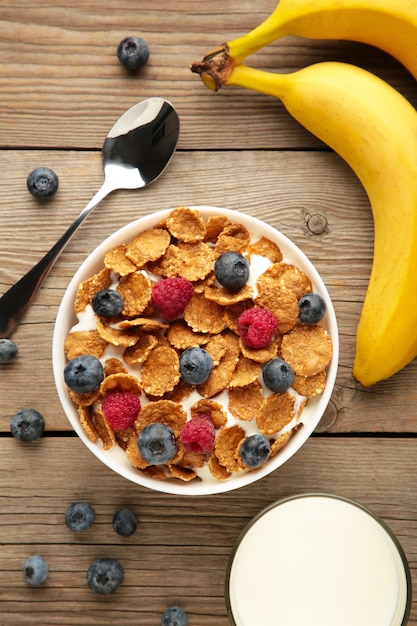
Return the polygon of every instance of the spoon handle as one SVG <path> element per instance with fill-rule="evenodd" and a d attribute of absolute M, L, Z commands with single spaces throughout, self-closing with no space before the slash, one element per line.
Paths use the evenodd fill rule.
<path fill-rule="evenodd" d="M 23 317 L 35 298 L 42 284 L 63 250 L 77 230 L 87 217 L 91 211 L 112 189 L 105 183 L 86 206 L 77 218 L 54 245 L 36 265 L 31 269 L 11 287 L 8 290 L 4 295 L 0 297 L 0 339 L 11 335 Z"/>

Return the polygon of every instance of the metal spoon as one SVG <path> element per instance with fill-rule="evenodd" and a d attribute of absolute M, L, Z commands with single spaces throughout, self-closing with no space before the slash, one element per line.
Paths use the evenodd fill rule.
<path fill-rule="evenodd" d="M 102 186 L 73 223 L 52 248 L 38 263 L 0 298 L 0 339 L 11 335 L 30 306 L 43 282 L 64 248 L 95 206 L 112 191 L 119 189 L 136 189 L 144 187 L 158 178 L 170 161 L 176 148 L 179 132 L 179 118 L 173 106 L 162 98 L 153 97 L 140 102 L 126 111 L 112 127 L 103 145 L 102 152 L 104 171 L 104 182 Z"/>

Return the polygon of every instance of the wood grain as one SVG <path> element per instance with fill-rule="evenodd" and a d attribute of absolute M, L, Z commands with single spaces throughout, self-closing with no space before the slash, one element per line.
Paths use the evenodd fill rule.
<path fill-rule="evenodd" d="M 168 97 L 180 113 L 181 131 L 177 153 L 162 178 L 141 192 L 117 191 L 103 201 L 68 245 L 15 334 L 20 353 L 14 362 L 0 367 L 0 626 L 90 626 L 116 623 L 124 626 L 159 625 L 163 610 L 171 604 L 182 604 L 189 614 L 189 626 L 228 626 L 223 583 L 229 555 L 240 532 L 254 515 L 278 498 L 305 492 L 328 492 L 351 498 L 370 508 L 390 526 L 403 545 L 416 586 L 417 539 L 416 446 L 417 420 L 417 360 L 389 380 L 365 390 L 351 378 L 356 329 L 372 265 L 373 222 L 366 192 L 346 164 L 293 120 L 277 99 L 239 89 L 207 90 L 188 67 L 218 45 L 252 29 L 271 13 L 277 0 L 231 0 L 146 2 L 142 0 L 56 0 L 52 3 L 0 0 L 0 295 L 21 276 L 52 246 L 102 184 L 101 146 L 108 131 L 123 111 L 148 95 Z M 263 219 L 292 239 L 314 263 L 329 289 L 339 322 L 340 358 L 335 389 L 328 407 L 314 435 L 288 463 L 261 482 L 228 494 L 202 498 L 170 496 L 138 487 L 105 468 L 74 435 L 60 405 L 53 378 L 51 347 L 56 314 L 69 280 L 90 251 L 115 230 L 140 216 L 178 205 L 210 205 L 236 209 Z M 397 61 L 375 48 L 354 42 L 311 40 L 288 36 L 264 48 L 247 60 L 253 66 L 286 73 L 324 59 L 356 63 L 385 79 L 417 106 L 417 83 Z M 88 564 L 101 555 L 119 558 L 125 570 L 124 584 L 112 597 L 97 597 L 86 586 Z M 40 410 L 46 419 L 45 437 L 31 445 L 20 444 L 10 434 L 11 415 L 26 405 Z M 121 38 L 134 34 L 144 37 L 150 48 L 150 62 L 136 75 L 129 74 L 117 61 L 116 48 Z M 38 203 L 26 190 L 26 176 L 39 164 L 53 168 L 59 176 L 60 190 L 50 202 Z M 67 506 L 77 499 L 92 502 L 97 513 L 94 527 L 81 535 L 69 532 L 63 520 Z M 36 552 L 48 558 L 51 574 L 42 588 L 29 588 L 23 581 L 21 569 L 25 559 Z M 138 532 L 129 539 L 120 538 L 111 527 L 112 515 L 124 505 L 133 508 L 140 520 Z M 414 600 L 409 625 L 417 626 L 417 607 Z"/>
<path fill-rule="evenodd" d="M 202 498 L 169 496 L 138 487 L 104 467 L 84 447 L 78 439 L 46 438 L 31 446 L 24 446 L 10 438 L 0 439 L 0 454 L 3 470 L 0 474 L 0 534 L 4 544 L 0 556 L 0 624 L 89 625 L 119 623 L 128 626 L 159 624 L 160 614 L 171 603 L 180 603 L 189 614 L 190 626 L 224 626 L 228 625 L 223 594 L 225 571 L 231 550 L 240 532 L 252 517 L 270 503 L 286 496 L 310 492 L 335 493 L 355 500 L 368 507 L 385 521 L 397 535 L 409 561 L 414 584 L 417 580 L 416 563 L 417 506 L 415 477 L 417 466 L 414 439 L 332 439 L 312 438 L 288 463 L 261 482 L 231 493 Z M 86 572 L 92 560 L 103 556 L 117 558 L 125 569 L 125 582 L 112 597 L 96 597 L 86 586 Z M 96 521 L 90 530 L 74 534 L 65 527 L 64 518 L 67 507 L 75 500 L 88 500 L 96 509 Z M 50 564 L 48 583 L 39 588 L 27 588 L 22 580 L 21 567 L 26 558 L 33 553 L 43 554 Z M 111 521 L 114 512 L 121 506 L 131 507 L 140 520 L 138 530 L 130 539 L 122 539 L 112 530 Z M 417 608 L 413 602 L 410 624 L 417 625 Z M 36 491 L 32 488 L 36 476 Z"/>
<path fill-rule="evenodd" d="M 183 121 L 180 145 L 182 149 L 194 149 L 202 144 L 209 149 L 223 149 L 233 145 L 234 149 L 318 147 L 319 143 L 291 119 L 280 104 L 272 98 L 232 89 L 215 94 L 205 88 L 198 77 L 190 73 L 189 66 L 218 45 L 243 33 L 259 24 L 274 8 L 276 0 L 261 0 L 255 4 L 238 0 L 214 0 L 208 5 L 190 0 L 149 4 L 143 1 L 125 0 L 122 4 L 113 1 L 83 0 L 72 6 L 65 0 L 46 5 L 39 0 L 11 5 L 3 0 L 0 4 L 0 89 L 2 96 L 0 111 L 0 133 L 2 144 L 9 147 L 27 147 L 100 148 L 104 136 L 122 111 L 142 98 L 154 95 L 166 97 L 177 107 Z M 336 41 L 323 42 L 286 37 L 253 55 L 250 64 L 278 71 L 291 71 L 321 60 L 338 60 L 357 63 L 383 76 L 417 104 L 417 92 L 414 82 L 405 70 L 385 54 L 362 44 Z M 117 61 L 116 50 L 119 40 L 131 33 L 145 37 L 151 52 L 149 63 L 138 75 L 129 75 Z"/>
<path fill-rule="evenodd" d="M 355 333 L 372 263 L 373 223 L 367 197 L 355 176 L 338 156 L 328 152 L 244 151 L 234 152 L 179 151 L 162 178 L 145 190 L 116 192 L 102 203 L 82 227 L 59 260 L 15 336 L 20 348 L 19 360 L 1 368 L 0 386 L 2 390 L 4 416 L 11 417 L 21 406 L 34 405 L 45 414 L 49 430 L 68 430 L 69 426 L 58 403 L 52 375 L 51 346 L 55 316 L 66 287 L 79 265 L 94 247 L 118 228 L 142 215 L 173 206 L 207 204 L 237 209 L 267 221 L 294 241 L 314 263 L 327 285 L 338 317 L 341 344 L 339 372 L 331 403 L 319 427 L 320 432 L 417 432 L 415 395 L 412 390 L 417 364 L 413 363 L 391 379 L 366 391 L 352 379 L 351 371 L 355 349 Z M 101 155 L 95 152 L 23 151 L 0 151 L 0 163 L 4 176 L 0 186 L 0 196 L 5 204 L 0 214 L 0 284 L 3 291 L 12 284 L 46 252 L 102 183 Z M 40 161 L 51 167 L 60 175 L 60 189 L 50 203 L 41 206 L 27 192 L 25 182 L 27 173 Z M 312 215 L 324 216 L 328 226 L 322 234 L 316 235 L 309 230 L 308 223 Z M 42 393 L 34 393 L 32 382 L 35 374 L 42 387 Z M 1 425 L 1 430 L 8 431 L 8 423 L 6 419 Z M 13 203 L 7 190 L 13 187 Z"/>

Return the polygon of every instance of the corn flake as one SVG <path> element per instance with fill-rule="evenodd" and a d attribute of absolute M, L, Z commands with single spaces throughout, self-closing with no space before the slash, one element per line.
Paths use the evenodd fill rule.
<path fill-rule="evenodd" d="M 141 378 L 144 392 L 153 396 L 161 396 L 168 392 L 173 390 L 175 386 L 180 380 L 179 359 L 177 352 L 172 348 L 168 346 L 159 345 L 152 350 L 141 368 Z"/>
<path fill-rule="evenodd" d="M 272 434 L 280 432 L 285 426 L 291 422 L 295 415 L 295 398 L 287 392 L 282 393 L 274 393 L 263 399 L 256 421 L 259 431 L 264 434 Z"/>
<path fill-rule="evenodd" d="M 195 242 L 204 240 L 206 233 L 206 225 L 199 211 L 184 207 L 180 207 L 172 210 L 166 221 L 167 227 L 172 236 L 173 236 L 180 241 L 187 242 Z"/>
<path fill-rule="evenodd" d="M 283 337 L 280 349 L 281 357 L 290 364 L 295 374 L 302 376 L 312 376 L 319 373 L 329 364 L 332 354 L 332 344 L 329 334 L 320 326 L 314 325 L 312 326 L 299 326 Z"/>
<path fill-rule="evenodd" d="M 77 314 L 85 310 L 86 306 L 90 303 L 93 296 L 100 291 L 110 287 L 111 283 L 110 270 L 105 268 L 90 278 L 80 284 L 77 290 L 74 307 L 76 315 Z"/>
<path fill-rule="evenodd" d="M 184 319 L 194 332 L 203 333 L 209 333 L 214 334 L 222 332 L 226 326 L 223 307 L 209 300 L 202 294 L 194 294 L 184 311 Z"/>
<path fill-rule="evenodd" d="M 228 407 L 231 413 L 238 419 L 245 421 L 255 420 L 260 410 L 263 399 L 262 387 L 258 380 L 252 383 L 244 387 L 237 387 L 229 390 L 229 403 Z"/>
<path fill-rule="evenodd" d="M 142 408 L 135 422 L 136 431 L 139 432 L 148 425 L 152 423 L 161 423 L 171 428 L 173 431 L 176 437 L 178 437 L 182 427 L 185 423 L 187 418 L 187 415 L 181 404 L 166 399 L 162 399 L 154 402 L 150 402 L 144 406 Z"/>
<path fill-rule="evenodd" d="M 104 257 L 104 263 L 107 268 L 112 271 L 121 276 L 124 276 L 136 271 L 137 267 L 131 260 L 127 258 L 126 253 L 127 247 L 125 243 L 114 248 L 106 253 Z"/>
<path fill-rule="evenodd" d="M 165 230 L 161 228 L 157 228 L 144 231 L 132 240 L 126 247 L 126 256 L 131 262 L 135 264 L 137 268 L 142 268 L 148 261 L 155 261 L 163 256 L 169 246 L 171 239 L 169 233 Z"/>
<path fill-rule="evenodd" d="M 245 431 L 241 426 L 237 425 L 223 428 L 218 434 L 215 443 L 214 452 L 219 463 L 230 472 L 238 472 L 244 467 L 237 455 L 240 442 L 245 436 Z"/>
<path fill-rule="evenodd" d="M 78 356 L 89 354 L 99 358 L 102 356 L 106 347 L 107 343 L 96 330 L 89 330 L 85 331 L 75 331 L 68 334 L 64 343 L 64 351 L 68 361 Z"/>

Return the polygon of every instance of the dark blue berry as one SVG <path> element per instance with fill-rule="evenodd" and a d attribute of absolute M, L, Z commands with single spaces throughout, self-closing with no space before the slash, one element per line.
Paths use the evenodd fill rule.
<path fill-rule="evenodd" d="M 221 285 L 230 291 L 235 292 L 242 288 L 247 282 L 249 278 L 249 264 L 245 257 L 240 253 L 233 251 L 228 251 L 217 258 L 214 265 L 214 269 L 215 277 Z"/>
<path fill-rule="evenodd" d="M 26 560 L 23 566 L 23 574 L 25 582 L 26 582 L 32 585 L 39 585 L 43 583 L 48 578 L 49 569 L 47 561 L 42 557 L 38 555 L 33 555 Z"/>
<path fill-rule="evenodd" d="M 64 372 L 64 378 L 66 385 L 76 393 L 86 393 L 97 390 L 104 378 L 104 372 L 103 367 L 99 359 L 91 355 L 82 355 L 74 358 L 65 365 Z"/>
<path fill-rule="evenodd" d="M 71 530 L 77 532 L 84 531 L 91 527 L 95 519 L 95 511 L 93 507 L 86 502 L 74 502 L 67 510 L 65 516 L 65 522 L 67 527 Z"/>
<path fill-rule="evenodd" d="M 149 49 L 147 44 L 142 38 L 135 36 L 130 36 L 123 39 L 119 44 L 117 48 L 117 55 L 121 64 L 131 71 L 135 72 L 145 65 L 149 58 Z"/>
<path fill-rule="evenodd" d="M 140 453 L 145 461 L 152 465 L 156 465 L 166 463 L 174 457 L 177 451 L 177 447 L 175 435 L 171 428 L 161 423 L 155 422 L 145 427 L 140 433 L 138 439 L 138 448 Z"/>
<path fill-rule="evenodd" d="M 309 293 L 302 296 L 298 302 L 299 310 L 299 318 L 302 323 L 307 324 L 316 324 L 322 319 L 326 311 L 326 304 L 322 297 L 316 293 Z"/>
<path fill-rule="evenodd" d="M 55 194 L 58 189 L 59 183 L 58 178 L 54 171 L 45 167 L 39 167 L 30 172 L 27 178 L 27 185 L 28 189 L 32 195 L 40 199 L 44 199 L 50 197 Z"/>
<path fill-rule="evenodd" d="M 122 582 L 124 575 L 123 568 L 117 560 L 112 558 L 99 558 L 92 563 L 89 568 L 87 574 L 87 583 L 91 590 L 99 594 L 104 595 L 112 593 L 118 589 Z"/>
<path fill-rule="evenodd" d="M 162 617 L 161 622 L 161 626 L 187 626 L 188 622 L 188 618 L 186 613 L 181 607 L 175 606 L 171 606 L 165 611 Z"/>
<path fill-rule="evenodd" d="M 0 339 L 0 364 L 8 363 L 12 361 L 16 357 L 18 353 L 18 349 L 16 344 L 12 340 L 4 338 L 5 339 Z"/>
<path fill-rule="evenodd" d="M 255 434 L 247 437 L 240 446 L 240 454 L 243 464 L 250 468 L 257 468 L 263 465 L 268 460 L 270 453 L 270 443 L 263 435 Z"/>
<path fill-rule="evenodd" d="M 204 383 L 209 378 L 213 365 L 211 356 L 207 351 L 199 347 L 192 347 L 183 351 L 180 357 L 180 373 L 182 378 L 185 383 L 193 385 L 198 385 Z"/>
<path fill-rule="evenodd" d="M 138 520 L 135 514 L 129 509 L 121 509 L 114 514 L 112 522 L 113 529 L 121 536 L 128 537 L 135 533 L 137 529 L 138 525 Z"/>
<path fill-rule="evenodd" d="M 92 299 L 92 308 L 97 315 L 102 317 L 109 318 L 116 316 L 120 313 L 123 307 L 123 300 L 119 292 L 113 289 L 103 289 L 94 295 Z"/>
<path fill-rule="evenodd" d="M 12 435 L 19 440 L 26 443 L 30 443 L 38 439 L 44 434 L 45 422 L 43 417 L 37 410 L 29 408 L 25 408 L 20 410 L 13 416 L 10 424 Z"/>
<path fill-rule="evenodd" d="M 293 384 L 294 378 L 294 373 L 290 365 L 285 361 L 279 358 L 274 358 L 265 363 L 262 368 L 263 381 L 268 388 L 275 393 L 283 393 Z"/>

